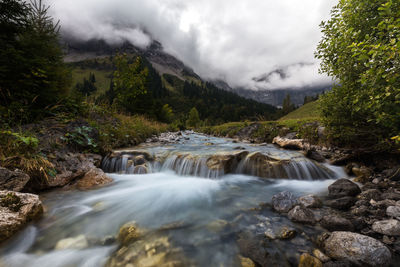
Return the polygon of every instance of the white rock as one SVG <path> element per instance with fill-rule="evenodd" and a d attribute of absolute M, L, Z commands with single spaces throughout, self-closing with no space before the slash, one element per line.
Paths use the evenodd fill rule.
<path fill-rule="evenodd" d="M 63 239 L 58 241 L 55 247 L 56 250 L 73 249 L 84 249 L 88 247 L 88 242 L 85 236 L 83 235 L 79 235 L 79 236 Z"/>

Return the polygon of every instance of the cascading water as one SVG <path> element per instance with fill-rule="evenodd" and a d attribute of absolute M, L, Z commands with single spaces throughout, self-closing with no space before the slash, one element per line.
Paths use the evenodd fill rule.
<path fill-rule="evenodd" d="M 259 203 L 269 202 L 273 194 L 286 190 L 292 191 L 296 195 L 324 192 L 333 179 L 344 176 L 343 169 L 311 161 L 298 152 L 281 150 L 269 145 L 265 146 L 233 143 L 231 140 L 191 134 L 175 144 L 166 145 L 148 144 L 129 150 L 116 151 L 103 160 L 102 167 L 115 180 L 112 184 L 101 189 L 83 192 L 71 191 L 55 191 L 42 196 L 47 211 L 43 219 L 29 227 L 18 236 L 6 244 L 1 251 L 0 266 L 11 267 L 51 267 L 125 266 L 112 264 L 110 257 L 117 261 L 132 255 L 132 266 L 159 266 L 166 262 L 190 259 L 190 263 L 183 266 L 240 266 L 239 254 L 243 251 L 239 240 L 248 241 L 252 238 L 242 238 L 248 231 L 256 233 L 256 238 L 265 238 L 265 227 L 277 228 L 287 226 L 312 234 L 310 228 L 302 228 L 268 209 L 258 212 Z M 299 234 L 291 241 L 280 241 L 266 242 L 265 253 L 282 259 L 281 266 L 288 266 L 288 260 L 311 243 Z M 113 241 L 121 226 L 133 220 L 146 233 L 135 245 L 117 253 L 118 243 Z M 60 243 L 70 240 L 86 240 L 78 245 L 63 250 Z"/>

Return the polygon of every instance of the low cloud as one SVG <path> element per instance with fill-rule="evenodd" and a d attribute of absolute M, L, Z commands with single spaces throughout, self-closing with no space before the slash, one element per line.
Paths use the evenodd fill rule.
<path fill-rule="evenodd" d="M 128 41 L 137 46 L 146 47 L 152 39 L 160 41 L 164 47 L 165 51 L 177 57 L 206 79 L 223 79 L 233 87 L 238 86 L 256 89 L 292 88 L 330 83 L 330 79 L 318 73 L 318 61 L 314 59 L 314 51 L 321 37 L 319 26 L 320 22 L 329 18 L 329 12 L 338 0 L 309 1 L 287 0 L 282 1 L 264 0 L 241 1 L 237 0 L 119 0 L 47 0 L 53 16 L 61 21 L 62 31 L 76 38 L 84 40 L 100 38 L 111 44 Z M 273 73 L 267 80 L 257 81 L 257 78 Z M 277 70 L 284 70 L 285 75 L 273 74 Z"/>

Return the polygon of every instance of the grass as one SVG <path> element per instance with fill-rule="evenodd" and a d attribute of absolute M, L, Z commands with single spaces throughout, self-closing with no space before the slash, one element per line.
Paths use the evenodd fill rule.
<path fill-rule="evenodd" d="M 111 78 L 112 71 L 106 70 L 99 70 L 92 68 L 83 68 L 77 67 L 72 70 L 72 77 L 73 81 L 72 85 L 75 86 L 79 81 L 79 83 L 83 83 L 84 78 L 88 79 L 91 72 L 95 75 L 95 79 L 96 79 L 95 85 L 98 89 L 94 94 L 96 97 L 104 93 L 108 90 L 110 86 Z"/>
<path fill-rule="evenodd" d="M 318 101 L 313 101 L 302 106 L 294 111 L 279 119 L 279 121 L 303 119 L 320 120 L 320 114 L 318 108 Z"/>

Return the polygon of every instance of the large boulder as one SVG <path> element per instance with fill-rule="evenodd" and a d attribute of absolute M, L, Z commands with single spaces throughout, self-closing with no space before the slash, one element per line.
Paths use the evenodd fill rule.
<path fill-rule="evenodd" d="M 282 213 L 286 213 L 288 212 L 298 203 L 297 200 L 291 192 L 285 191 L 275 195 L 272 197 L 272 201 L 273 209 L 278 212 Z"/>
<path fill-rule="evenodd" d="M 104 173 L 101 169 L 97 168 L 94 168 L 90 170 L 82 177 L 84 178 L 79 179 L 77 183 L 76 184 L 78 189 L 85 190 L 99 187 L 111 183 L 113 180 Z"/>
<path fill-rule="evenodd" d="M 337 180 L 328 187 L 329 195 L 330 197 L 335 198 L 350 196 L 355 196 L 361 193 L 361 191 L 358 185 L 348 179 L 343 178 Z"/>
<path fill-rule="evenodd" d="M 321 163 L 325 162 L 325 158 L 318 152 L 314 150 L 308 150 L 305 152 L 305 156 L 310 159 L 314 160 Z"/>
<path fill-rule="evenodd" d="M 272 143 L 278 145 L 278 146 L 286 149 L 301 150 L 305 149 L 306 147 L 306 145 L 303 139 L 290 139 L 278 136 L 273 139 Z"/>
<path fill-rule="evenodd" d="M 0 190 L 20 191 L 23 189 L 30 179 L 29 175 L 19 170 L 12 171 L 2 167 L 0 167 Z"/>
<path fill-rule="evenodd" d="M 335 209 L 342 210 L 347 210 L 354 205 L 357 199 L 354 197 L 343 197 L 335 199 L 326 201 L 325 204 L 330 207 Z"/>
<path fill-rule="evenodd" d="M 388 266 L 391 261 L 391 253 L 387 247 L 382 243 L 374 238 L 356 233 L 338 231 L 340 232 L 333 232 L 323 243 L 324 248 L 328 256 L 337 260 L 347 260 L 359 266 Z"/>
<path fill-rule="evenodd" d="M 314 214 L 310 209 L 299 206 L 297 206 L 293 208 L 293 209 L 289 211 L 288 215 L 289 219 L 295 222 L 307 224 L 315 224 L 316 222 L 316 220 Z"/>
<path fill-rule="evenodd" d="M 0 191 L 0 242 L 1 242 L 9 238 L 14 234 L 24 227 L 25 225 L 33 220 L 37 219 L 41 216 L 43 212 L 43 208 L 42 204 L 37 195 L 23 193 L 19 193 L 10 191 Z"/>
<path fill-rule="evenodd" d="M 377 221 L 373 223 L 372 228 L 375 232 L 386 235 L 391 236 L 400 236 L 400 221 L 394 219 L 391 219 L 387 220 Z"/>

